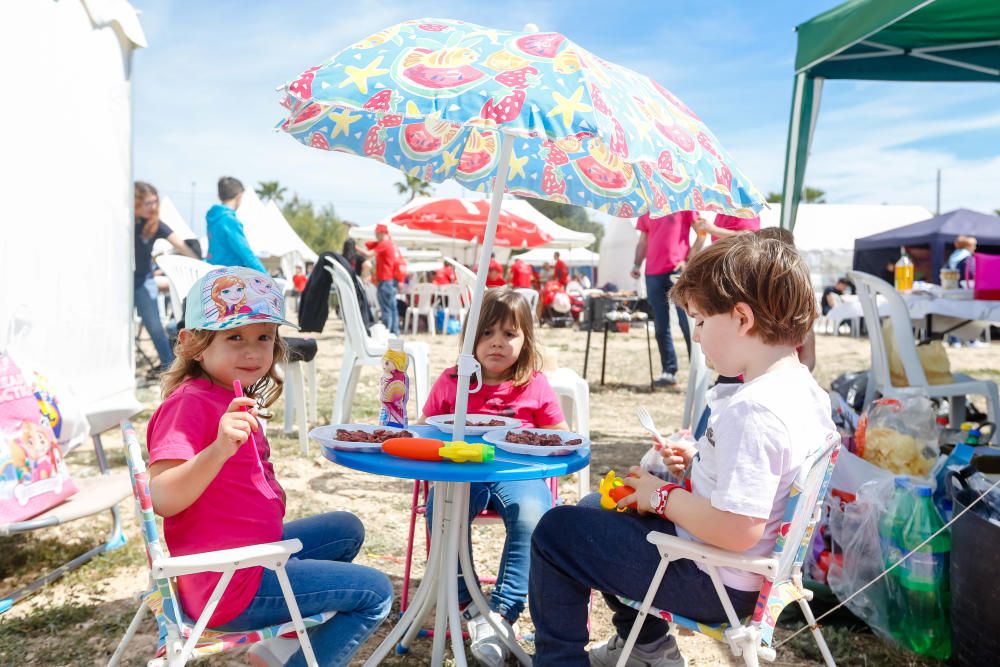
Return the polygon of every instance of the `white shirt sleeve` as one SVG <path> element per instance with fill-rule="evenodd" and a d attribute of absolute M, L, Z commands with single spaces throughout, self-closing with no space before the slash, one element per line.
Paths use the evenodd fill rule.
<path fill-rule="evenodd" d="M 716 484 L 710 495 L 710 502 L 716 509 L 750 517 L 766 519 L 770 517 L 787 463 L 786 458 L 790 448 L 790 439 L 785 425 L 770 410 L 753 401 L 739 401 L 726 409 L 713 424 L 714 458 L 716 469 Z"/>

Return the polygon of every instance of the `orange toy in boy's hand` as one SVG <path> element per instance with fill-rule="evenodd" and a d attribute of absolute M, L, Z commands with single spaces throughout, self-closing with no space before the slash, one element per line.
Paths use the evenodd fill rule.
<path fill-rule="evenodd" d="M 605 478 L 599 483 L 599 492 L 601 496 L 601 506 L 605 509 L 616 509 L 623 512 L 627 508 L 617 508 L 617 502 L 635 492 L 634 488 L 627 486 L 621 478 L 616 476 L 614 471 L 609 471 Z M 636 509 L 636 504 L 632 503 L 627 509 Z"/>

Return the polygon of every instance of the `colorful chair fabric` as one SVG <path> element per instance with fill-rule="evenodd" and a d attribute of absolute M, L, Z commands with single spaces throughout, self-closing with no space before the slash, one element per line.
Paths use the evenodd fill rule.
<path fill-rule="evenodd" d="M 151 667 L 172 667 L 184 665 L 189 660 L 243 647 L 277 636 L 289 634 L 297 635 L 309 665 L 317 665 L 306 629 L 325 622 L 334 616 L 334 611 L 302 618 L 284 566 L 290 556 L 303 548 L 298 539 L 177 557 L 166 557 L 160 541 L 150 494 L 148 473 L 137 437 L 131 423 L 121 422 L 134 498 L 150 567 L 150 587 L 141 597 L 142 603 L 107 666 L 114 667 L 119 664 L 147 609 L 154 615 L 159 629 L 159 638 L 156 656 L 147 663 Z M 206 629 L 206 625 L 234 572 L 239 568 L 262 566 L 275 571 L 281 584 L 292 620 L 282 624 L 245 632 L 229 632 Z M 200 618 L 192 625 L 182 616 L 172 581 L 175 576 L 206 571 L 222 572 L 222 576 Z"/>
<path fill-rule="evenodd" d="M 628 659 L 646 614 L 652 613 L 669 622 L 728 644 L 734 656 L 742 655 L 748 667 L 758 667 L 760 657 L 772 662 L 777 655 L 772 647 L 775 626 L 782 610 L 793 601 L 798 603 L 828 667 L 835 667 L 835 663 L 808 604 L 813 594 L 802 584 L 802 567 L 815 526 L 821 515 L 822 507 L 839 451 L 840 437 L 834 434 L 820 447 L 810 453 L 793 483 L 774 551 L 770 557 L 750 557 L 656 531 L 650 532 L 646 538 L 660 550 L 661 559 L 644 600 L 640 602 L 622 598 L 623 603 L 640 610 L 616 667 L 623 667 Z M 690 559 L 702 564 L 711 577 L 727 615 L 729 623 L 705 624 L 651 606 L 652 602 L 671 560 Z M 753 615 L 748 619 L 738 618 L 718 573 L 718 567 L 735 568 L 762 575 L 765 579 Z"/>

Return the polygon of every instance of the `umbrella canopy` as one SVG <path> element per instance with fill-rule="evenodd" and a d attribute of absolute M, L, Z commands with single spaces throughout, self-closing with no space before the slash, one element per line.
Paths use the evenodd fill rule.
<path fill-rule="evenodd" d="M 464 439 L 470 379 L 481 370 L 472 352 L 504 191 L 602 209 L 625 218 L 647 211 L 658 216 L 685 209 L 717 210 L 751 217 L 764 203 L 763 198 L 730 160 L 715 137 L 688 107 L 652 79 L 597 58 L 558 33 L 515 33 L 450 20 L 422 19 L 394 25 L 351 46 L 288 84 L 283 102 L 291 114 L 280 126 L 301 142 L 314 147 L 366 155 L 433 182 L 453 178 L 471 189 L 491 191 L 491 205 L 459 361 L 453 439 Z M 417 619 L 414 605 L 369 659 L 373 665 L 382 659 Z M 438 610 L 456 597 L 456 553 L 448 553 L 444 575 L 445 586 L 438 592 Z M 456 664 L 465 665 L 457 605 L 447 605 Z M 451 515 L 457 525 L 464 512 L 468 489 L 454 491 Z M 439 664 L 445 627 L 442 613 L 435 623 L 434 662 Z M 505 643 L 524 664 L 530 660 L 510 638 Z M 473 593 L 476 604 L 484 608 L 487 602 Z"/>
<path fill-rule="evenodd" d="M 764 200 L 693 111 L 660 84 L 629 69 L 604 61 L 557 33 L 518 33 L 444 19 L 420 19 L 395 25 L 364 39 L 309 70 L 286 86 L 285 106 L 292 112 L 280 127 L 305 145 L 372 157 L 428 181 L 440 182 L 452 178 L 475 191 L 491 191 L 499 160 L 499 127 L 516 137 L 506 178 L 509 192 L 593 208 L 630 218 L 647 210 L 658 217 L 679 210 L 723 210 L 750 217 L 764 205 Z"/>
<path fill-rule="evenodd" d="M 412 229 L 429 231 L 441 236 L 469 241 L 482 240 L 485 236 L 489 212 L 489 203 L 486 199 L 470 200 L 451 198 L 428 198 L 415 200 L 395 213 L 390 220 L 393 224 Z M 500 212 L 494 245 L 516 248 L 527 247 L 531 248 L 548 243 L 553 237 L 544 231 L 534 222 L 503 209 Z"/>
<path fill-rule="evenodd" d="M 977 0 L 850 0 L 796 27 L 798 42 L 782 200 L 786 204 L 781 226 L 792 229 L 803 187 L 805 171 L 818 114 L 823 83 L 825 79 L 845 79 L 899 81 L 979 81 L 1000 82 L 1000 3 Z"/>

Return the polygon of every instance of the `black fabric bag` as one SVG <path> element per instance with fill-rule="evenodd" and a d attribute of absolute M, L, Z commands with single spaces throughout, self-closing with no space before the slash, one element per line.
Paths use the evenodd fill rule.
<path fill-rule="evenodd" d="M 863 407 L 868 381 L 868 371 L 862 371 L 858 372 L 841 374 L 831 382 L 831 389 L 841 395 L 844 399 L 856 412 L 860 413 Z"/>
<path fill-rule="evenodd" d="M 302 332 L 322 332 L 329 314 L 329 295 L 332 285 L 332 277 L 325 267 L 336 261 L 352 276 L 358 301 L 361 307 L 362 320 L 368 333 L 374 321 L 370 305 L 360 280 L 349 263 L 342 255 L 332 252 L 324 252 L 320 256 L 299 299 L 298 323 Z"/>

